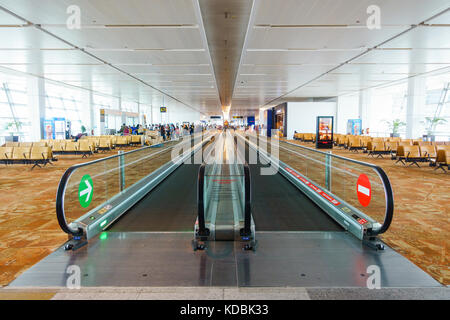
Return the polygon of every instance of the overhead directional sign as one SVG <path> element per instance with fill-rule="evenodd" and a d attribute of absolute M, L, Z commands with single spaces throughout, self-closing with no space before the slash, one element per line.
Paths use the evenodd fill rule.
<path fill-rule="evenodd" d="M 81 206 L 86 209 L 90 204 L 92 200 L 93 196 L 94 188 L 92 178 L 88 175 L 84 175 L 81 180 L 79 186 L 78 198 Z"/>

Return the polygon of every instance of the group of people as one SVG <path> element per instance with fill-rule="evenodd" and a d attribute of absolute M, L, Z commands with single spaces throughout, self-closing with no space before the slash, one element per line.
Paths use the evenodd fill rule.
<path fill-rule="evenodd" d="M 143 135 L 145 130 L 146 129 L 154 131 L 158 131 L 164 140 L 169 140 L 177 138 L 181 136 L 190 135 L 199 130 L 203 130 L 203 126 L 195 126 L 194 123 L 183 123 L 182 125 L 170 123 L 171 124 L 151 124 L 144 127 L 143 125 L 139 124 L 135 126 L 128 126 L 124 123 L 118 132 L 123 135 L 133 135 L 137 134 L 139 135 Z"/>
<path fill-rule="evenodd" d="M 119 131 L 117 132 L 125 136 L 128 135 L 143 135 L 144 133 L 144 128 L 143 126 L 139 124 L 135 126 L 128 126 L 124 123 L 123 123 Z"/>

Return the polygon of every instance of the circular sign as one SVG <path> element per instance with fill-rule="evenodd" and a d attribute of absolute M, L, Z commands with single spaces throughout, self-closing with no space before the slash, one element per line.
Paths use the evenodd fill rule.
<path fill-rule="evenodd" d="M 357 182 L 356 188 L 357 192 L 357 196 L 360 203 L 363 207 L 367 207 L 370 203 L 371 199 L 371 185 L 369 179 L 365 174 L 361 174 L 358 179 Z"/>
<path fill-rule="evenodd" d="M 90 204 L 92 200 L 93 196 L 93 190 L 94 192 L 92 178 L 88 175 L 84 175 L 81 180 L 79 185 L 78 196 L 79 201 L 80 205 L 84 208 L 87 208 Z"/>

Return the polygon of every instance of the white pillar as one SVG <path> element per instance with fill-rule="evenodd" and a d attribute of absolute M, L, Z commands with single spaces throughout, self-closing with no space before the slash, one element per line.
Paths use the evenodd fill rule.
<path fill-rule="evenodd" d="M 28 85 L 28 105 L 31 111 L 31 137 L 33 141 L 38 141 L 44 138 L 45 102 L 45 83 L 44 79 L 36 77 L 28 77 L 27 83 Z"/>
<path fill-rule="evenodd" d="M 361 119 L 362 123 L 362 127 L 361 129 L 371 128 L 370 118 L 370 110 L 372 94 L 371 88 L 370 89 L 364 90 L 360 91 L 359 96 L 358 115 L 359 119 Z"/>
<path fill-rule="evenodd" d="M 95 108 L 94 103 L 93 92 L 92 91 L 88 91 L 89 95 L 89 101 L 88 106 L 89 104 L 89 115 L 90 113 L 89 120 L 89 124 L 88 122 L 89 130 L 89 135 L 92 134 L 96 135 L 95 134 L 95 129 L 96 131 L 97 127 L 95 119 Z"/>
<path fill-rule="evenodd" d="M 406 139 L 415 139 L 421 136 L 420 126 L 420 122 L 423 118 L 422 112 L 423 112 L 426 102 L 426 82 L 424 77 L 415 77 L 409 78 L 408 85 L 407 93 L 406 126 Z"/>
<path fill-rule="evenodd" d="M 83 106 L 82 115 L 82 124 L 86 127 L 88 135 L 91 135 L 92 131 L 96 126 L 95 123 L 94 106 L 93 95 L 92 91 L 88 90 L 83 90 L 82 93 L 82 102 Z"/>
<path fill-rule="evenodd" d="M 138 101 L 137 103 L 137 108 L 139 116 L 138 117 L 138 124 L 144 125 L 143 124 L 144 120 L 142 119 L 144 118 L 143 115 L 144 113 L 142 109 L 141 111 L 141 105 Z"/>

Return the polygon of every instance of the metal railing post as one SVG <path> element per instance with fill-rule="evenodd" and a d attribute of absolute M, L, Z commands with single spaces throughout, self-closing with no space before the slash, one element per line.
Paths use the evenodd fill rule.
<path fill-rule="evenodd" d="M 331 191 L 332 179 L 332 163 L 331 151 L 328 151 L 326 155 L 325 156 L 325 185 L 328 190 Z"/>
<path fill-rule="evenodd" d="M 118 157 L 119 163 L 119 181 L 120 191 L 123 191 L 125 188 L 125 166 L 124 151 L 121 150 L 117 152 L 120 156 Z"/>

